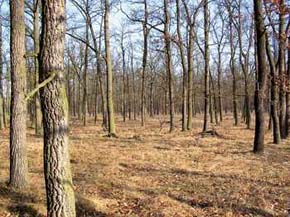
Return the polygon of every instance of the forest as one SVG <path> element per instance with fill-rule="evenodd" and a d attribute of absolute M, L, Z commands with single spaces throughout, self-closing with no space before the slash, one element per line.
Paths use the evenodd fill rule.
<path fill-rule="evenodd" d="M 290 0 L 52 0 L 0 0 L 0 217 L 103 217 L 107 216 L 158 217 L 224 216 L 231 217 L 253 216 L 274 217 L 290 216 Z"/>

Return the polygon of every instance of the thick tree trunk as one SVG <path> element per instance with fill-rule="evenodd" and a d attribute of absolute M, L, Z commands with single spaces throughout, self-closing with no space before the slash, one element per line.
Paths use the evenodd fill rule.
<path fill-rule="evenodd" d="M 76 217 L 75 208 L 75 202 L 70 165 L 68 127 L 68 103 L 64 83 L 64 64 L 65 28 L 65 0 L 52 0 L 50 1 L 42 0 L 42 29 L 39 60 L 40 66 L 39 77 L 41 82 L 47 79 L 52 73 L 56 73 L 56 77 L 40 91 L 42 112 L 43 112 L 44 138 L 44 171 L 46 188 L 47 202 L 47 217 L 57 217 L 61 216 L 72 217 Z"/>
<path fill-rule="evenodd" d="M 255 125 L 254 152 L 257 153 L 263 152 L 264 148 L 265 121 L 264 120 L 264 105 L 266 96 L 267 80 L 267 74 L 266 51 L 266 46 L 265 27 L 263 17 L 263 11 L 262 4 L 263 6 L 262 0 L 254 0 L 254 14 L 255 20 L 256 38 L 257 68 L 257 78 L 255 94 L 255 112 L 256 116 Z"/>
<path fill-rule="evenodd" d="M 17 188 L 22 188 L 28 186 L 28 166 L 26 144 L 26 103 L 25 99 L 26 85 L 26 67 L 24 55 L 25 55 L 25 34 L 24 11 L 24 0 L 12 0 L 10 3 L 10 15 L 11 19 L 10 34 L 10 44 L 11 66 L 11 94 L 10 117 L 10 186 Z"/>

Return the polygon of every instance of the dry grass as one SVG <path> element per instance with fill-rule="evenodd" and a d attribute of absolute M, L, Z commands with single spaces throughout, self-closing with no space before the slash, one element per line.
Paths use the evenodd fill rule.
<path fill-rule="evenodd" d="M 101 128 L 90 124 L 86 128 L 76 122 L 72 125 L 71 134 L 71 161 L 73 170 L 77 201 L 78 216 L 215 216 L 287 216 L 287 210 L 290 204 L 290 172 L 290 149 L 289 140 L 280 145 L 271 144 L 271 133 L 267 132 L 265 153 L 259 156 L 252 154 L 253 130 L 246 130 L 242 124 L 238 127 L 233 127 L 231 118 L 227 117 L 223 124 L 215 127 L 220 136 L 203 138 L 199 134 L 202 124 L 201 118 L 194 120 L 193 131 L 184 133 L 177 131 L 169 135 L 166 123 L 161 130 L 159 125 L 163 122 L 164 118 L 149 119 L 145 129 L 140 127 L 140 123 L 135 121 L 122 122 L 117 120 L 118 138 L 107 138 Z M 45 216 L 45 197 L 42 166 L 42 139 L 34 136 L 32 130 L 29 134 L 29 161 L 31 188 L 23 193 L 7 189 L 5 182 L 8 178 L 8 131 L 3 131 L 0 138 L 0 216 Z"/>

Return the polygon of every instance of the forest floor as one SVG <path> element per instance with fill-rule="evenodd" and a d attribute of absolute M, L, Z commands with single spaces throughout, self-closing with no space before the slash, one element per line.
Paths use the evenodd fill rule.
<path fill-rule="evenodd" d="M 85 127 L 78 122 L 71 123 L 71 161 L 77 201 L 77 217 L 110 216 L 165 216 L 170 217 L 179 216 L 287 216 L 290 206 L 290 140 L 284 142 L 280 145 L 271 144 L 271 132 L 267 131 L 264 155 L 256 155 L 252 153 L 254 130 L 247 130 L 242 123 L 236 128 L 231 117 L 227 116 L 221 126 L 213 126 L 220 136 L 202 138 L 200 134 L 202 123 L 202 118 L 194 118 L 193 129 L 189 132 L 180 132 L 180 128 L 173 133 L 168 134 L 168 124 L 165 117 L 147 120 L 146 127 L 142 128 L 139 121 L 128 121 L 124 124 L 119 117 L 117 121 L 117 129 L 118 138 L 107 138 L 101 127 L 95 125 L 91 122 Z M 29 129 L 28 138 L 30 188 L 24 192 L 14 191 L 7 187 L 9 165 L 8 130 L 0 132 L 0 216 L 45 216 L 46 210 L 42 158 L 42 138 L 34 136 L 33 129 Z M 175 121 L 180 127 L 180 122 Z"/>

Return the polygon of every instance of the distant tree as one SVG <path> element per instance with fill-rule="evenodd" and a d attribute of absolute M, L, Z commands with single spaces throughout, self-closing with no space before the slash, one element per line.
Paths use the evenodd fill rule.
<path fill-rule="evenodd" d="M 3 38 L 2 23 L 2 19 L 0 16 L 0 129 L 6 128 L 7 127 L 6 118 L 6 106 L 4 92 L 3 79 L 4 81 L 3 66 L 4 66 L 3 61 Z"/>
<path fill-rule="evenodd" d="M 279 42 L 279 53 L 278 64 L 279 76 L 281 80 L 280 90 L 279 92 L 280 112 L 279 116 L 280 132 L 282 140 L 287 138 L 287 130 L 286 109 L 286 79 L 287 81 L 286 72 L 286 57 L 285 59 L 286 41 L 287 40 L 286 33 L 285 10 L 285 0 L 280 0 L 279 3 L 279 7 L 280 11 L 279 16 L 279 38 L 278 36 Z"/>
<path fill-rule="evenodd" d="M 178 0 L 176 0 L 176 25 L 178 40 L 177 44 L 179 49 L 182 67 L 182 113 L 182 131 L 186 131 L 188 129 L 187 122 L 187 91 L 187 66 L 185 56 L 185 52 L 184 47 L 182 34 L 181 29 L 181 18 L 180 1 Z"/>
<path fill-rule="evenodd" d="M 39 39 L 40 35 L 39 28 L 39 19 L 40 5 L 40 1 L 38 0 L 34 0 L 33 9 L 33 33 L 34 47 L 34 51 L 35 55 L 33 55 L 34 57 L 34 64 L 35 70 L 34 74 L 35 82 L 34 82 L 36 87 L 37 86 L 39 82 L 39 74 L 38 76 L 39 70 L 39 65 L 37 55 L 38 57 L 39 51 Z M 34 98 L 35 114 L 35 131 L 36 135 L 40 135 L 42 132 L 42 116 L 41 112 L 40 103 L 39 93 L 37 93 Z"/>
<path fill-rule="evenodd" d="M 83 75 L 84 73 L 83 82 L 83 101 L 82 99 L 83 107 L 82 111 L 83 113 L 83 125 L 86 126 L 87 122 L 88 101 L 88 79 L 88 67 L 89 49 L 88 45 L 89 41 L 89 16 L 85 16 L 85 25 L 86 23 L 85 32 L 85 38 L 86 42 L 85 44 L 84 63 L 84 70 Z M 87 0 L 84 1 L 85 5 L 86 11 L 89 11 L 89 1 Z"/>
<path fill-rule="evenodd" d="M 208 121 L 209 107 L 209 83 L 210 76 L 209 78 L 210 71 L 209 66 L 210 59 L 209 52 L 209 14 L 208 3 L 210 3 L 206 0 L 203 1 L 204 13 L 204 60 L 205 64 L 204 81 L 204 119 L 203 130 L 204 132 L 208 130 L 208 125 L 209 119 Z"/>
<path fill-rule="evenodd" d="M 113 98 L 113 71 L 111 55 L 110 40 L 110 21 L 109 23 L 110 15 L 110 4 L 109 0 L 105 0 L 105 6 L 104 25 L 104 29 L 105 39 L 104 37 L 105 42 L 106 62 L 107 82 L 107 100 L 108 118 L 108 122 L 109 136 L 116 136 L 115 123 L 114 109 Z"/>
<path fill-rule="evenodd" d="M 239 61 L 241 65 L 244 77 L 244 81 L 245 89 L 244 87 L 245 98 L 244 102 L 245 112 L 244 111 L 245 121 L 248 129 L 250 129 L 251 122 L 251 118 L 250 97 L 250 83 L 249 85 L 250 74 L 249 70 L 250 66 L 250 51 L 252 47 L 253 43 L 253 22 L 250 23 L 250 25 L 249 34 L 243 34 L 243 19 L 242 21 L 243 15 L 241 10 L 242 4 L 242 0 L 238 0 L 237 3 L 238 15 L 237 22 L 238 20 L 236 27 L 238 32 L 239 54 Z M 247 41 L 247 45 L 245 49 L 244 48 L 244 44 L 243 36 L 247 36 L 246 41 Z M 247 29 L 244 30 L 247 31 Z"/>
<path fill-rule="evenodd" d="M 226 7 L 228 12 L 229 18 L 229 33 L 230 53 L 230 69 L 232 76 L 232 93 L 233 111 L 234 123 L 237 127 L 238 123 L 238 118 L 237 91 L 237 78 L 236 67 L 235 58 L 236 50 L 234 38 L 234 9 L 233 0 L 226 0 Z"/>
<path fill-rule="evenodd" d="M 170 121 L 170 131 L 171 133 L 174 129 L 174 110 L 173 81 L 173 76 L 171 50 L 171 36 L 169 31 L 170 21 L 169 2 L 168 0 L 164 0 L 164 30 L 165 50 L 165 56 L 166 68 L 168 79 L 168 83 L 169 101 Z"/>
<path fill-rule="evenodd" d="M 278 111 L 278 84 L 277 86 L 278 77 L 276 64 L 271 50 L 268 36 L 266 34 L 266 48 L 268 60 L 270 66 L 271 84 L 271 94 L 270 98 L 271 102 L 271 114 L 270 118 L 272 118 L 273 128 L 273 139 L 275 144 L 279 144 L 281 141 L 280 129 Z"/>

